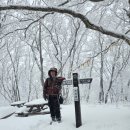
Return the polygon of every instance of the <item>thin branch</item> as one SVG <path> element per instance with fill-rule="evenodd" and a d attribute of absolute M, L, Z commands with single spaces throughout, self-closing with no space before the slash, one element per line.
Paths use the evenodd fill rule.
<path fill-rule="evenodd" d="M 26 33 L 29 27 L 33 24 L 37 22 L 41 19 L 44 19 L 47 15 L 52 14 L 54 13 L 48 13 L 44 15 L 38 19 L 34 21 L 27 26 L 25 30 L 25 36 L 26 38 Z"/>
<path fill-rule="evenodd" d="M 41 19 L 44 19 L 47 15 L 52 14 L 54 13 L 48 13 L 44 15 L 43 16 L 36 20 L 35 20 L 28 25 L 27 27 L 23 28 L 19 28 L 9 32 L 5 34 L 1 37 L 0 38 L 1 39 L 12 33 L 23 30 L 25 30 L 25 36 L 26 38 L 26 33 L 29 27 L 33 24 L 37 22 Z M 3 47 L 3 46 L 2 45 L 2 47 Z"/>
<path fill-rule="evenodd" d="M 66 0 L 66 1 L 58 5 L 58 7 L 63 6 L 69 3 L 71 0 Z"/>
<path fill-rule="evenodd" d="M 108 51 L 111 47 L 112 45 L 113 47 L 113 45 L 118 43 L 120 39 L 118 39 L 118 40 L 113 42 L 107 47 L 103 50 L 95 55 L 95 56 L 89 58 L 94 58 L 98 56 L 99 55 L 104 52 L 107 53 Z"/>

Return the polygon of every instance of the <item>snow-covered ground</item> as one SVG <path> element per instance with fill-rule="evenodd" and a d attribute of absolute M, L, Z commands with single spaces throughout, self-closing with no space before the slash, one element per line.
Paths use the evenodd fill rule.
<path fill-rule="evenodd" d="M 62 121 L 62 123 L 57 123 L 57 122 L 51 125 L 49 124 L 50 122 L 50 116 L 49 114 L 45 115 L 38 115 L 26 117 L 18 117 L 14 115 L 8 118 L 0 120 L 0 130 L 71 130 L 75 129 L 84 130 L 130 130 L 130 106 L 126 105 L 119 105 L 118 107 L 115 105 L 106 105 L 92 104 L 94 105 L 86 104 L 81 104 L 82 116 L 82 126 L 78 128 L 75 127 L 75 110 L 74 105 L 61 105 Z M 1 106 L 0 109 L 1 111 Z"/>
<path fill-rule="evenodd" d="M 18 108 L 10 106 L 6 106 L 8 107 L 0 107 L 0 119 L 4 118 L 4 117 L 9 115 L 15 112 Z"/>

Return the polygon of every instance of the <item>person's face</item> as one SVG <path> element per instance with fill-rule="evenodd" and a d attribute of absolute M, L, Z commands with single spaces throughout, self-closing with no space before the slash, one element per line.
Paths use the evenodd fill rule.
<path fill-rule="evenodd" d="M 55 71 L 51 71 L 50 74 L 52 77 L 56 77 L 56 75 Z"/>

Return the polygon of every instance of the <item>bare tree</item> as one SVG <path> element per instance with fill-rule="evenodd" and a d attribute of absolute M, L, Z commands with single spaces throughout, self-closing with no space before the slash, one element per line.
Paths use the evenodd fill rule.
<path fill-rule="evenodd" d="M 7 41 L 7 51 L 9 55 L 11 62 L 13 70 L 14 78 L 14 82 L 15 82 L 13 87 L 12 85 L 13 91 L 14 101 L 19 101 L 20 99 L 20 94 L 18 82 L 18 76 L 19 62 L 19 57 L 17 57 L 17 51 L 19 50 L 16 50 L 16 57 L 15 62 L 13 59 L 9 49 L 9 45 Z"/>
<path fill-rule="evenodd" d="M 126 52 L 122 52 L 123 50 L 122 49 L 122 45 L 121 43 L 119 47 L 117 47 L 116 53 L 115 53 L 113 62 L 111 67 L 110 78 L 109 85 L 107 91 L 105 95 L 105 103 L 109 102 L 108 101 L 108 96 L 113 86 L 113 84 L 117 79 L 118 81 L 118 77 L 121 76 L 121 73 L 125 68 L 127 66 L 123 65 L 127 62 L 125 61 L 128 61 L 130 53 L 126 54 L 128 53 L 124 54 L 129 56 L 127 57 L 123 57 L 122 63 L 120 63 L 121 61 L 120 62 L 121 58 L 120 60 L 122 54 Z M 123 94 L 123 91 L 122 91 L 124 87 L 122 85 L 121 91 Z"/>

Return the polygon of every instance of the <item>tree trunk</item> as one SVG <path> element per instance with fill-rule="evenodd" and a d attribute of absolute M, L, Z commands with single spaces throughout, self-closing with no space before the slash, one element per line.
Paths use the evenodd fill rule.
<path fill-rule="evenodd" d="M 86 100 L 88 103 L 89 100 L 91 87 L 91 84 L 89 84 L 88 93 Z M 92 64 L 90 70 L 89 77 L 92 77 L 92 72 L 93 68 L 94 58 L 92 60 Z"/>
<path fill-rule="evenodd" d="M 115 64 L 113 64 L 112 68 L 111 79 L 109 85 L 109 87 L 106 94 L 105 95 L 105 105 L 108 101 L 108 96 L 109 92 L 112 87 L 113 82 L 113 78 L 115 69 Z"/>
<path fill-rule="evenodd" d="M 100 34 L 99 37 L 99 42 L 100 46 L 101 50 L 100 48 L 101 54 L 101 61 L 100 74 L 100 89 L 99 98 L 99 102 L 104 102 L 104 93 L 103 80 L 103 76 L 104 62 L 103 49 L 103 43 L 101 43 L 100 38 Z"/>
<path fill-rule="evenodd" d="M 40 68 L 41 76 L 41 80 L 42 88 L 44 85 L 44 78 L 43 65 L 43 60 L 42 53 L 42 49 L 41 36 L 41 20 L 39 23 L 39 49 L 40 63 Z"/>

